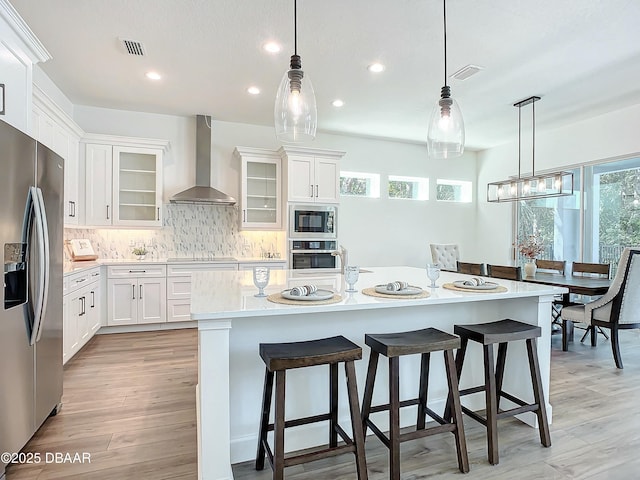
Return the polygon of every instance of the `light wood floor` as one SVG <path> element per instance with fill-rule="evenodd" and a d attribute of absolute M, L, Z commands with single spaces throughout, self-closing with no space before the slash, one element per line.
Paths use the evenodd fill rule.
<path fill-rule="evenodd" d="M 64 408 L 59 415 L 48 420 L 25 449 L 31 452 L 91 452 L 91 464 L 66 464 L 12 465 L 7 470 L 7 480 L 84 479 L 98 480 L 123 479 L 196 479 L 195 387 L 197 376 L 197 341 L 195 329 L 160 332 L 96 336 L 65 368 Z M 492 466 L 486 461 L 485 430 L 469 418 L 465 422 L 471 470 L 465 477 L 457 471 L 452 435 L 441 435 L 406 443 L 402 447 L 402 480 L 461 478 L 494 480 L 569 479 L 612 480 L 638 478 L 640 469 L 640 411 L 635 408 L 640 397 L 640 332 L 622 332 L 622 352 L 625 370 L 615 369 L 608 341 L 600 341 L 597 348 L 575 342 L 568 352 L 561 352 L 559 336 L 554 336 L 552 346 L 551 402 L 553 406 L 552 447 L 547 449 L 540 445 L 537 431 L 514 420 L 502 420 L 499 425 L 500 465 Z M 286 478 L 292 480 L 335 480 L 356 478 L 351 454 L 286 469 Z M 370 437 L 366 441 L 369 479 L 376 480 L 388 479 L 386 450 L 377 439 Z M 249 462 L 233 466 L 235 480 L 266 480 L 271 478 L 269 468 L 257 473 Z"/>

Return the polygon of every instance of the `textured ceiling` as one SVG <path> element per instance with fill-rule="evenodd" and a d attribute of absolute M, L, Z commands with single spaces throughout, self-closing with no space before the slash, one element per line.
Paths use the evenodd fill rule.
<path fill-rule="evenodd" d="M 273 106 L 276 89 L 293 51 L 293 0 L 9 0 L 54 57 L 41 67 L 74 104 L 181 115 L 209 114 L 218 120 L 273 126 Z M 466 122 L 467 148 L 482 149 L 517 138 L 517 112 L 512 103 L 535 94 L 543 98 L 536 105 L 537 126 L 539 130 L 577 121 L 640 102 L 640 0 L 448 0 L 447 5 L 449 74 L 470 63 L 485 68 L 465 81 L 450 80 L 453 96 L 458 100 Z M 429 115 L 443 84 L 442 0 L 298 0 L 298 48 L 306 75 L 312 79 L 317 97 L 320 130 L 425 142 Z M 134 39 L 143 43 L 148 54 L 144 57 L 126 56 L 118 38 Z M 260 46 L 270 39 L 284 44 L 278 55 L 265 55 Z M 365 67 L 376 60 L 386 64 L 386 71 L 375 76 Z M 143 76 L 150 69 L 162 72 L 164 79 L 153 84 Z M 255 84 L 263 90 L 259 96 L 249 96 L 245 90 Z M 337 97 L 346 102 L 340 110 L 330 104 Z"/>

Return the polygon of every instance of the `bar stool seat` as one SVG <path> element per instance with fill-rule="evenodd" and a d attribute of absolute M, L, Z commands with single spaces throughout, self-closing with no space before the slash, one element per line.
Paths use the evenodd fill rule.
<path fill-rule="evenodd" d="M 468 472 L 469 466 L 458 389 L 458 384 L 453 354 L 453 349 L 460 347 L 460 338 L 433 328 L 399 333 L 377 334 L 365 334 L 365 342 L 371 349 L 362 408 L 362 422 L 365 434 L 367 427 L 389 448 L 390 462 L 390 480 L 400 480 L 400 443 L 406 441 L 445 432 L 452 432 L 455 437 L 459 471 Z M 453 401 L 452 414 L 453 420 L 443 418 L 428 407 L 427 400 L 430 353 L 443 351 L 445 363 L 449 393 Z M 421 363 L 418 398 L 400 401 L 399 396 L 399 356 L 421 354 Z M 389 404 L 371 406 L 379 354 L 389 358 Z M 418 411 L 415 431 L 400 434 L 399 417 L 399 408 L 418 404 Z M 389 438 L 384 434 L 369 417 L 372 412 L 389 411 Z M 440 424 L 425 429 L 426 414 Z"/>
<path fill-rule="evenodd" d="M 508 319 L 489 323 L 466 325 L 454 325 L 454 333 L 460 336 L 461 345 L 456 354 L 456 367 L 458 380 L 462 371 L 467 345 L 469 340 L 483 344 L 484 358 L 485 385 L 460 390 L 459 395 L 463 396 L 484 391 L 486 400 L 486 416 L 484 417 L 462 405 L 462 411 L 487 428 L 488 456 L 490 464 L 498 464 L 499 460 L 497 429 L 497 420 L 527 412 L 535 412 L 537 416 L 541 443 L 546 447 L 551 446 L 551 442 L 537 353 L 536 340 L 541 334 L 540 327 Z M 528 403 L 502 390 L 508 341 L 526 340 L 529 367 L 535 403 Z M 500 398 L 504 398 L 519 406 L 508 410 L 500 410 Z M 444 418 L 452 418 L 452 401 L 448 400 Z M 498 343 L 497 370 L 495 366 L 493 346 Z"/>
<path fill-rule="evenodd" d="M 327 338 L 298 342 L 259 344 L 259 353 L 266 366 L 261 419 L 255 467 L 258 471 L 264 469 L 265 454 L 273 468 L 273 480 L 282 480 L 284 476 L 284 468 L 352 451 L 355 455 L 358 480 L 367 480 L 367 474 L 364 447 L 364 437 L 360 414 L 354 361 L 362 358 L 362 348 L 342 336 Z M 330 368 L 329 403 L 329 413 L 289 420 L 285 420 L 285 390 L 286 370 L 328 364 Z M 285 428 L 320 422 L 329 420 L 329 445 L 299 454 L 284 454 L 284 434 Z M 348 397 L 353 431 L 351 439 L 338 423 L 338 363 L 345 364 Z M 276 380 L 275 417 L 274 423 L 269 423 L 274 375 Z M 267 440 L 268 431 L 274 431 L 274 447 L 272 452 Z M 338 435 L 346 443 L 338 447 Z"/>

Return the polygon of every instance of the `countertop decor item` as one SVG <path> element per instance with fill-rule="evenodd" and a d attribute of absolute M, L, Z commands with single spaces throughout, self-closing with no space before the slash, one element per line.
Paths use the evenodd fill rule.
<path fill-rule="evenodd" d="M 314 90 L 311 82 L 302 69 L 301 57 L 297 54 L 297 0 L 294 0 L 294 54 L 290 59 L 290 68 L 284 75 L 279 86 L 275 102 L 274 115 L 276 134 L 278 140 L 290 143 L 298 143 L 315 139 L 317 124 L 317 110 Z"/>
<path fill-rule="evenodd" d="M 447 47 L 446 24 L 446 0 L 443 0 L 444 66 L 444 85 L 441 89 L 441 97 L 435 106 L 432 113 L 428 131 L 427 145 L 429 158 L 438 159 L 445 159 L 458 157 L 464 153 L 465 136 L 464 123 L 461 111 L 457 103 L 451 96 L 451 90 L 447 83 L 448 79 L 447 70 Z"/>
<path fill-rule="evenodd" d="M 132 250 L 132 253 L 136 256 L 138 260 L 143 260 L 146 258 L 146 254 L 148 253 L 147 249 L 143 246 L 141 247 L 137 247 Z"/>
<path fill-rule="evenodd" d="M 518 108 L 518 175 L 505 180 L 489 183 L 487 189 L 487 202 L 504 202 L 551 197 L 568 196 L 573 195 L 574 185 L 573 173 L 562 171 L 540 174 L 535 174 L 535 102 L 540 100 L 540 96 L 533 96 L 513 104 Z M 530 176 L 521 177 L 521 107 L 532 104 L 532 172 Z"/>

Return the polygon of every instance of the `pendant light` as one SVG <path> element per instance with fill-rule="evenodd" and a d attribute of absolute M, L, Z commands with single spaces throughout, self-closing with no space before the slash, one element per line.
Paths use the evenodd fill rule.
<path fill-rule="evenodd" d="M 315 95 L 313 87 L 309 77 L 304 75 L 302 68 L 301 58 L 297 53 L 297 0 L 294 0 L 294 53 L 290 60 L 290 68 L 284 75 L 279 86 L 275 102 L 274 116 L 276 135 L 280 141 L 288 143 L 295 143 L 314 140 L 317 126 L 317 112 Z"/>
<path fill-rule="evenodd" d="M 457 157 L 463 154 L 465 139 L 464 123 L 461 111 L 457 103 L 451 96 L 451 90 L 447 83 L 447 56 L 446 33 L 446 0 L 443 0 L 444 40 L 444 85 L 441 90 L 441 97 L 433 109 L 428 130 L 427 148 L 429 157 L 435 159 L 444 159 Z"/>
<path fill-rule="evenodd" d="M 501 181 L 489 183 L 487 190 L 487 202 L 501 202 L 516 201 L 540 198 L 568 196 L 573 195 L 574 183 L 573 173 L 563 171 L 540 174 L 535 174 L 535 102 L 540 100 L 540 96 L 533 96 L 514 104 L 518 109 L 518 176 Z M 521 176 L 521 108 L 530 104 L 532 105 L 532 175 L 524 177 Z"/>

